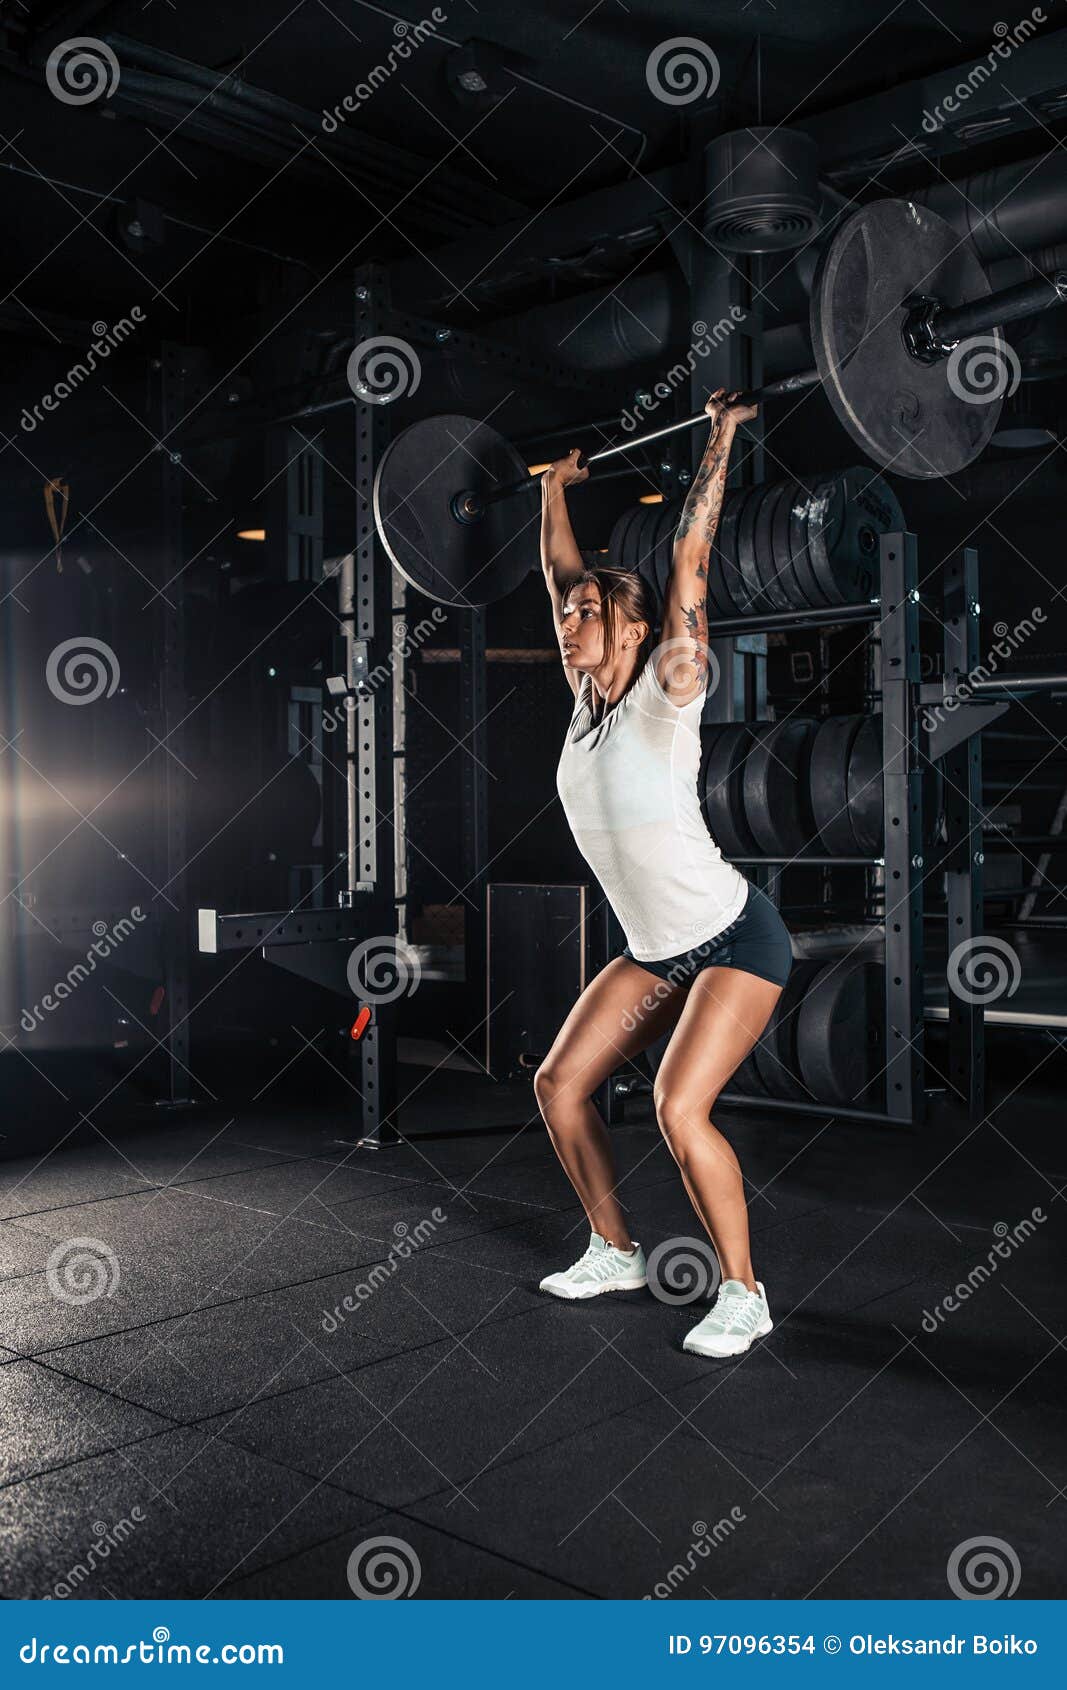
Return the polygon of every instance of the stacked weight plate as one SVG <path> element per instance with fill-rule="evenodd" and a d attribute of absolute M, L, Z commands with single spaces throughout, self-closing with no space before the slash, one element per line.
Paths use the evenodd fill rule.
<path fill-rule="evenodd" d="M 878 1105 L 884 1070 L 884 965 L 859 954 L 828 962 L 795 961 L 786 986 L 759 1041 L 729 1082 L 727 1090 L 747 1095 L 812 1103 Z"/>
<path fill-rule="evenodd" d="M 870 857 L 881 855 L 884 841 L 882 716 L 834 716 L 823 720 L 790 716 L 778 722 L 704 724 L 701 729 L 702 759 L 697 782 L 701 806 L 707 828 L 728 859 L 814 855 Z M 935 764 L 925 763 L 923 775 L 923 827 L 928 840 L 939 836 L 943 793 L 941 773 Z"/>
<path fill-rule="evenodd" d="M 903 512 L 893 491 L 875 469 L 856 468 L 830 474 L 763 483 L 753 489 L 727 492 L 709 571 L 708 594 L 710 616 L 724 619 L 861 602 L 877 595 L 880 535 L 904 528 Z M 613 565 L 641 572 L 662 602 L 680 509 L 676 503 L 631 507 L 617 520 L 608 549 Z"/>

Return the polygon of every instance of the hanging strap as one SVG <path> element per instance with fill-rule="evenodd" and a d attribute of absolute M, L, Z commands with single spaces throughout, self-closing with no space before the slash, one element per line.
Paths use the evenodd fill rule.
<path fill-rule="evenodd" d="M 56 476 L 45 483 L 44 494 L 46 511 L 55 543 L 57 572 L 62 573 L 62 537 L 66 524 L 70 492 L 69 485 Z"/>

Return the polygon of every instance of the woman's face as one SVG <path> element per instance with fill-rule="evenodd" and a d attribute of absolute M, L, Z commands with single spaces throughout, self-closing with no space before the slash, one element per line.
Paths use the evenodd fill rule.
<path fill-rule="evenodd" d="M 593 583 L 583 583 L 567 593 L 562 605 L 560 624 L 560 641 L 563 660 L 572 668 L 584 673 L 596 670 L 604 660 L 604 643 L 599 590 Z"/>

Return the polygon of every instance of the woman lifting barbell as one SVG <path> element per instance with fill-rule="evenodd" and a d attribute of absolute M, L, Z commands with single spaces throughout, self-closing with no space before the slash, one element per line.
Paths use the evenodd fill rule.
<path fill-rule="evenodd" d="M 662 612 L 659 644 L 652 645 L 657 609 L 648 585 L 634 572 L 584 564 L 566 512 L 566 487 L 588 478 L 575 449 L 542 476 L 541 554 L 566 676 L 576 700 L 557 773 L 558 792 L 572 833 L 623 927 L 628 943 L 578 998 L 535 1076 L 535 1094 L 555 1149 L 589 1220 L 590 1246 L 573 1266 L 542 1279 L 540 1289 L 569 1300 L 647 1284 L 645 1252 L 629 1233 L 606 1129 L 591 1096 L 620 1064 L 671 1033 L 653 1088 L 656 1117 L 722 1270 L 715 1306 L 684 1339 L 685 1350 L 708 1357 L 737 1355 L 772 1327 L 764 1284 L 754 1278 L 742 1175 L 736 1154 L 708 1117 L 716 1098 L 764 1029 L 790 972 L 791 948 L 786 928 L 772 902 L 725 859 L 706 828 L 699 805 L 700 721 L 710 672 L 705 588 L 735 428 L 757 413 L 720 389 L 705 406 L 712 425 L 708 445 L 680 517 Z"/>

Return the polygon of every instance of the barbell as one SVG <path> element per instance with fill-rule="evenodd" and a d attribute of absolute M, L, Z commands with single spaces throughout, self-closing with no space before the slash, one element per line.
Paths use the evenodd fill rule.
<path fill-rule="evenodd" d="M 1015 356 L 1001 336 L 1001 326 L 1067 301 L 1067 273 L 1058 273 L 994 293 L 972 245 L 936 214 L 910 201 L 889 199 L 860 208 L 841 223 L 820 258 L 812 284 L 809 322 L 816 367 L 740 395 L 743 403 L 758 404 L 821 386 L 842 426 L 865 454 L 882 468 L 915 480 L 953 475 L 977 458 L 996 430 L 1004 395 L 1016 384 Z M 415 421 L 389 444 L 378 463 L 373 490 L 374 517 L 382 544 L 399 573 L 421 592 L 444 603 L 473 606 L 495 601 L 518 587 L 531 568 L 530 514 L 523 496 L 539 488 L 540 476 L 529 473 L 516 449 L 485 422 L 451 414 Z M 592 452 L 584 462 L 598 464 L 709 421 L 704 412 Z"/>

